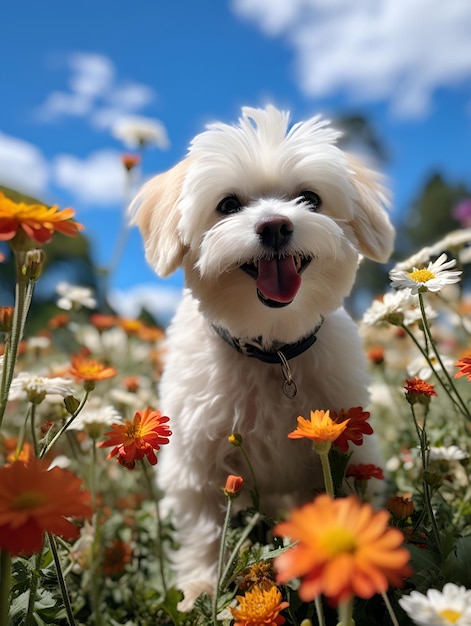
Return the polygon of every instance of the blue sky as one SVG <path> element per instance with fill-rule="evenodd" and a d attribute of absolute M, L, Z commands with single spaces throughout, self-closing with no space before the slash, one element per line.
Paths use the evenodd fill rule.
<path fill-rule="evenodd" d="M 394 198 L 394 219 L 399 220 L 431 174 L 439 171 L 451 182 L 461 181 L 471 187 L 471 8 L 468 0 L 279 0 L 99 0 L 79 2 L 20 0 L 8 3 L 2 10 L 0 152 L 0 182 L 64 207 L 72 205 L 90 240 L 97 265 L 109 263 L 126 201 L 120 154 L 130 151 L 112 136 L 111 127 L 120 117 L 134 115 L 161 120 L 171 142 L 168 150 L 147 149 L 142 165 L 143 179 L 170 167 L 184 156 L 190 139 L 212 120 L 235 121 L 242 105 L 263 105 L 269 102 L 290 110 L 295 122 L 320 112 L 331 118 L 358 113 L 369 118 L 391 158 L 384 167 Z M 166 314 L 175 304 L 183 280 L 179 274 L 165 281 L 158 280 L 145 263 L 140 236 L 133 230 L 112 286 L 124 314 L 134 314 L 142 297 L 153 311 Z"/>

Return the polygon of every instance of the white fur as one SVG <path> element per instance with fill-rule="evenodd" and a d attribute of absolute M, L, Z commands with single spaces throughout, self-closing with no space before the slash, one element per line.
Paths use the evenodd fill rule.
<path fill-rule="evenodd" d="M 170 171 L 147 182 L 133 203 L 134 219 L 143 234 L 147 258 L 159 274 L 166 275 L 182 265 L 187 283 L 183 300 L 168 332 L 168 357 L 161 383 L 161 410 L 171 418 L 173 436 L 160 457 L 157 473 L 166 508 L 173 512 L 180 547 L 174 558 L 178 586 L 185 592 L 185 607 L 189 607 L 200 592 L 214 589 L 216 561 L 225 501 L 221 491 L 228 474 L 241 474 L 245 479 L 243 492 L 237 503 L 240 509 L 250 504 L 251 479 L 240 451 L 227 441 L 233 431 L 241 434 L 259 484 L 263 509 L 273 517 L 312 497 L 323 485 L 319 462 L 309 441 L 287 439 L 300 414 L 308 419 L 311 409 L 347 409 L 368 404 L 366 363 L 354 323 L 341 307 L 352 286 L 360 254 L 385 262 L 393 249 L 393 229 L 384 209 L 385 195 L 376 176 L 334 145 L 339 135 L 317 117 L 289 128 L 289 115 L 270 106 L 265 109 L 244 108 L 238 126 L 214 124 L 193 140 L 188 156 Z M 292 303 L 281 308 L 269 308 L 258 299 L 254 279 L 239 266 L 274 254 L 265 249 L 256 230 L 259 224 L 272 218 L 289 220 L 294 229 L 282 256 L 299 255 L 313 258 L 303 272 L 301 286 Z M 215 332 L 211 324 L 224 328 L 235 338 L 260 338 L 265 348 L 271 350 L 305 337 L 325 318 L 314 345 L 289 363 L 299 392 L 293 400 L 283 395 L 281 367 L 244 356 L 225 343 Z M 354 448 L 353 462 L 382 464 L 374 437 L 366 437 L 363 446 Z M 222 215 L 215 209 L 220 200 L 236 194 L 244 206 L 238 214 Z M 298 198 L 304 190 L 314 191 L 323 199 L 319 212 L 313 212 Z"/>

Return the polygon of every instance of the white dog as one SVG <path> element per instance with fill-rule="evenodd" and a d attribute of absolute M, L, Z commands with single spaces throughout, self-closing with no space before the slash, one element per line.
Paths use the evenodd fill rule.
<path fill-rule="evenodd" d="M 161 277 L 182 266 L 187 284 L 182 302 L 168 332 L 168 356 L 161 384 L 161 411 L 170 417 L 173 434 L 170 444 L 162 452 L 157 471 L 165 506 L 173 511 L 180 547 L 174 558 L 178 586 L 184 591 L 187 609 L 201 592 L 214 590 L 218 546 L 225 505 L 222 489 L 229 474 L 243 475 L 245 482 L 238 504 L 241 508 L 250 504 L 251 477 L 240 450 L 227 441 L 232 432 L 239 432 L 254 469 L 264 511 L 274 516 L 312 498 L 324 485 L 318 461 L 309 441 L 287 439 L 299 415 L 309 418 L 311 409 L 337 410 L 368 405 L 368 375 L 356 326 L 341 306 L 352 287 L 360 255 L 385 263 L 392 250 L 394 232 L 384 208 L 387 200 L 376 176 L 335 145 L 340 135 L 317 117 L 290 127 L 288 114 L 269 106 L 264 109 L 244 108 L 238 125 L 212 124 L 192 141 L 188 156 L 171 170 L 150 180 L 139 193 L 131 209 L 145 241 L 146 258 Z M 375 439 L 370 435 L 354 452 L 352 462 L 382 464 Z"/>

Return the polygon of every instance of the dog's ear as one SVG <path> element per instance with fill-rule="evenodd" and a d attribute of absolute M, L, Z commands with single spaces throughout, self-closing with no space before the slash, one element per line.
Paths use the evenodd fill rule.
<path fill-rule="evenodd" d="M 180 237 L 178 228 L 180 213 L 177 206 L 182 186 L 189 164 L 190 159 L 186 158 L 168 171 L 154 177 L 144 185 L 130 206 L 131 221 L 139 227 L 144 241 L 146 258 L 159 276 L 167 276 L 177 269 L 181 264 L 186 249 Z"/>
<path fill-rule="evenodd" d="M 354 218 L 350 223 L 359 243 L 359 250 L 364 256 L 379 262 L 387 262 L 392 252 L 395 232 L 385 208 L 389 206 L 389 199 L 386 191 L 379 182 L 376 174 L 365 167 L 350 155 L 347 156 L 351 182 L 358 196 L 356 204 Z"/>

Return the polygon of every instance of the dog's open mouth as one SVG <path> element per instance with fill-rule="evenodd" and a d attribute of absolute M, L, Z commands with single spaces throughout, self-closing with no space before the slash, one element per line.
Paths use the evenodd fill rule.
<path fill-rule="evenodd" d="M 271 307 L 283 307 L 288 305 L 292 302 L 298 291 L 301 285 L 301 273 L 313 259 L 297 255 L 295 256 L 282 256 L 262 259 L 241 265 L 240 268 L 256 281 L 257 294 L 261 302 L 265 305 Z"/>

